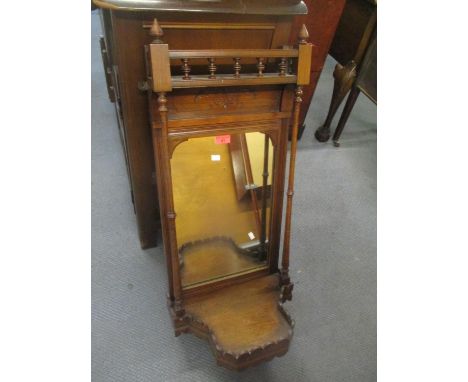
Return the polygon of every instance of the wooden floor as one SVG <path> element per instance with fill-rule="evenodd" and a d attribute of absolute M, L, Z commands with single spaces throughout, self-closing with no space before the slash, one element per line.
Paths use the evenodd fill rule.
<path fill-rule="evenodd" d="M 278 309 L 279 291 L 277 275 L 271 275 L 229 287 L 207 295 L 195 297 L 187 301 L 185 305 L 186 312 L 196 320 L 206 325 L 214 338 L 219 351 L 229 353 L 239 357 L 243 354 L 266 348 L 272 345 L 286 342 L 288 346 L 292 333 L 292 327 L 285 315 Z"/>

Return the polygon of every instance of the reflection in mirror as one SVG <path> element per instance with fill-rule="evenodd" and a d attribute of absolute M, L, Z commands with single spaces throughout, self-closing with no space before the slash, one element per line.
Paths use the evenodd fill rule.
<path fill-rule="evenodd" d="M 249 272 L 266 267 L 268 251 L 269 225 L 273 175 L 274 149 L 269 136 L 258 132 L 217 136 L 192 138 L 180 144 L 175 148 L 171 160 L 174 204 L 176 215 L 176 229 L 182 286 L 184 287 L 225 277 Z"/>

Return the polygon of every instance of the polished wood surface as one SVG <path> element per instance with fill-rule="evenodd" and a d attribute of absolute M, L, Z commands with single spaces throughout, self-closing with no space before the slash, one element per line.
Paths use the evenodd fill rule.
<path fill-rule="evenodd" d="M 356 63 L 362 59 L 363 52 L 366 48 L 366 44 L 361 44 L 362 39 L 367 41 L 373 28 L 369 23 L 372 19 L 376 6 L 376 1 L 372 0 L 347 0 L 337 27 L 330 49 L 329 53 L 335 60 L 344 65 L 348 62 L 354 60 Z"/>
<path fill-rule="evenodd" d="M 172 59 L 193 58 L 220 57 L 245 57 L 256 58 L 258 57 L 267 58 L 298 57 L 298 49 L 251 49 L 246 51 L 245 49 L 220 49 L 216 50 L 210 49 L 212 50 L 171 50 L 169 57 Z"/>
<path fill-rule="evenodd" d="M 305 85 L 309 84 L 310 80 L 310 73 L 312 58 L 312 45 L 304 43 L 300 43 L 299 48 L 299 57 L 302 61 L 297 74 L 297 85 Z M 308 38 L 308 35 L 304 38 Z"/>
<path fill-rule="evenodd" d="M 141 32 L 141 20 L 142 14 L 135 15 L 122 12 L 111 12 L 113 50 L 114 54 L 113 69 L 116 74 L 116 84 L 120 89 L 120 99 L 123 127 L 123 134 L 125 141 L 124 149 L 128 159 L 129 177 L 131 184 L 131 189 L 141 246 L 147 248 L 156 245 L 160 225 L 159 218 L 158 199 L 154 197 L 156 193 L 151 135 L 151 131 L 148 127 L 148 110 L 146 93 L 138 89 L 138 82 L 145 79 L 145 66 L 143 50 L 144 43 L 151 38 Z"/>
<path fill-rule="evenodd" d="M 158 89 L 155 91 L 160 91 L 164 92 L 172 90 L 172 83 L 170 71 L 170 67 L 164 65 L 169 59 L 169 53 L 167 44 L 151 44 L 151 49 L 150 53 L 153 58 L 152 63 L 152 70 L 154 73 L 158 73 L 158 76 L 153 76 L 152 79 L 153 80 L 152 87 L 154 89 Z"/>
<path fill-rule="evenodd" d="M 280 296 L 280 290 L 278 286 L 278 276 L 271 275 L 221 289 L 207 295 L 188 299 L 185 305 L 186 309 L 186 320 L 177 328 L 178 332 L 191 332 L 200 337 L 208 340 L 219 364 L 232 369 L 240 370 L 281 355 L 287 352 L 293 333 L 293 324 L 291 318 L 278 303 Z"/>
<path fill-rule="evenodd" d="M 291 145 L 289 163 L 287 198 L 283 245 L 282 264 L 280 274 L 283 287 L 283 291 L 282 295 L 283 301 L 287 300 L 291 300 L 293 285 L 290 280 L 289 273 L 290 244 L 291 236 L 292 207 L 294 191 L 295 163 L 296 158 L 299 122 L 299 116 L 303 92 L 301 85 L 307 85 L 309 82 L 309 72 L 311 60 L 312 47 L 307 41 L 309 34 L 304 24 L 299 33 L 299 52 L 300 52 L 298 64 L 298 80 L 294 98 L 291 140 Z M 306 59 L 301 61 L 301 57 Z"/>

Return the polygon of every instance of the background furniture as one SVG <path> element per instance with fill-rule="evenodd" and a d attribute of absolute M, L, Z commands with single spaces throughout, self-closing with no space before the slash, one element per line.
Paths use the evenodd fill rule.
<path fill-rule="evenodd" d="M 361 91 L 371 100 L 377 105 L 377 33 L 375 29 L 374 32 L 361 64 L 356 80 L 353 85 L 350 92 L 333 136 L 333 142 L 336 147 L 340 146 L 339 139 L 350 114 Z"/>
<path fill-rule="evenodd" d="M 346 2 L 346 0 L 304 0 L 309 12 L 305 15 L 295 16 L 289 43 L 294 43 L 301 26 L 305 24 L 310 36 L 309 40 L 314 46 L 313 58 L 310 76 L 310 85 L 304 86 L 303 105 L 301 108 L 299 137 L 300 139 L 306 126 L 305 119 L 309 108 L 326 59 L 341 16 Z"/>
<path fill-rule="evenodd" d="M 364 56 L 370 45 L 376 32 L 377 20 L 377 5 L 375 0 L 348 0 L 345 7 L 342 15 L 329 53 L 338 61 L 333 75 L 335 80 L 331 103 L 326 119 L 323 125 L 316 130 L 315 135 L 316 139 L 321 142 L 326 142 L 330 137 L 330 126 L 334 116 L 338 108 L 352 87 L 355 81 L 362 64 Z M 353 94 L 354 102 L 357 95 Z M 351 98 L 349 104 L 353 103 Z"/>

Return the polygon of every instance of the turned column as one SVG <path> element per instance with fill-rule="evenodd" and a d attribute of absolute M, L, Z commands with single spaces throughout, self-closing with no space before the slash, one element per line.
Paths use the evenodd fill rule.
<path fill-rule="evenodd" d="M 182 291 L 175 222 L 176 216 L 173 198 L 171 168 L 168 137 L 168 114 L 166 93 L 172 91 L 172 86 L 170 68 L 169 52 L 168 45 L 162 42 L 163 31 L 155 18 L 149 34 L 155 37 L 150 47 L 152 67 L 152 91 L 158 94 L 157 100 L 159 117 L 156 115 L 152 125 L 153 144 L 155 148 L 155 159 L 157 168 L 159 172 L 158 181 L 158 188 L 162 191 L 161 200 L 161 212 L 165 214 L 167 227 L 166 228 L 167 235 L 164 238 L 164 244 L 169 255 L 167 259 L 168 274 L 171 275 L 169 285 L 171 303 L 176 316 L 181 317 L 185 314 L 182 304 Z"/>
<path fill-rule="evenodd" d="M 291 300 L 293 285 L 290 280 L 289 273 L 290 248 L 292 212 L 292 207 L 294 191 L 295 163 L 296 159 L 300 106 L 302 102 L 302 96 L 303 94 L 302 85 L 307 85 L 309 82 L 312 46 L 307 43 L 308 33 L 304 24 L 299 32 L 299 55 L 298 64 L 297 85 L 295 93 L 293 112 L 293 122 L 292 127 L 290 153 L 286 211 L 284 233 L 282 260 L 280 274 L 280 280 L 282 287 L 281 301 Z"/>

